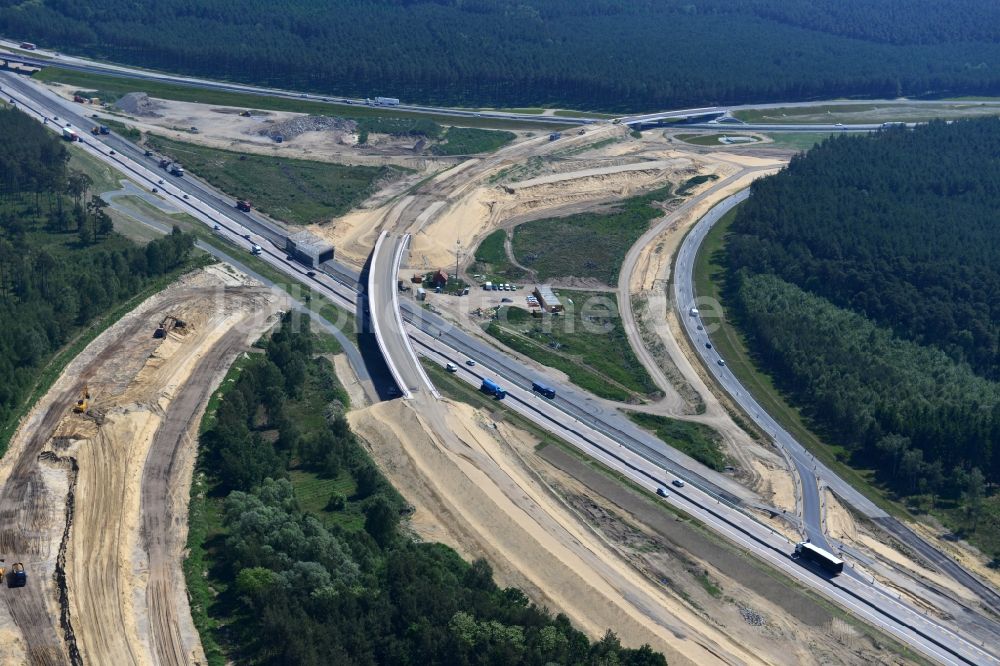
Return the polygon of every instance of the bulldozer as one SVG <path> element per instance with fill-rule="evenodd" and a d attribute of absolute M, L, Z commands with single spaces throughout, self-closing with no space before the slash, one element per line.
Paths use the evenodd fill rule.
<path fill-rule="evenodd" d="M 85 383 L 81 391 L 80 397 L 73 408 L 73 413 L 85 413 L 87 410 L 89 405 L 89 401 L 91 397 L 87 386 Z"/>

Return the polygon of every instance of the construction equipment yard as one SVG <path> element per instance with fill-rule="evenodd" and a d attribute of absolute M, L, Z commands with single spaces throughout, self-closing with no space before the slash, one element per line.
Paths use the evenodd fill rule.
<path fill-rule="evenodd" d="M 197 663 L 202 660 L 198 636 L 192 625 L 180 566 L 186 537 L 187 497 L 196 451 L 195 429 L 208 398 L 233 361 L 274 322 L 280 298 L 231 269 L 214 266 L 188 275 L 147 301 L 102 334 L 71 363 L 22 424 L 0 466 L 0 514 L 5 519 L 0 534 L 0 548 L 8 561 L 23 561 L 29 581 L 25 588 L 0 590 L 0 623 L 8 633 L 0 649 L 0 662 L 42 664 L 88 663 L 99 664 Z M 84 384 L 92 398 L 82 414 L 72 410 Z M 156 331 L 167 316 L 178 324 L 158 336 Z"/>

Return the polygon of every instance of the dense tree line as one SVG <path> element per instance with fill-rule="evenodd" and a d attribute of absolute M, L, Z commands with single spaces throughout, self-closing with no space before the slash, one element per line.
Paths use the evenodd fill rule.
<path fill-rule="evenodd" d="M 193 246 L 193 238 L 178 231 L 141 247 L 114 233 L 102 199 L 87 196 L 88 177 L 67 169 L 68 153 L 61 141 L 37 123 L 15 109 L 0 109 L 0 136 L 4 136 L 0 156 L 0 321 L 4 321 L 0 334 L 0 427 L 8 423 L 36 381 L 39 370 L 55 351 L 95 317 L 139 292 L 151 279 L 164 274 L 185 263 Z"/>
<path fill-rule="evenodd" d="M 630 109 L 849 95 L 876 96 L 954 92 L 983 93 L 1000 91 L 1000 76 L 991 65 L 1000 59 L 1000 11 L 992 0 L 909 0 L 819 0 L 807 3 L 785 0 L 669 0 L 638 2 L 631 0 L 465 0 L 296 0 L 292 2 L 213 0 L 137 3 L 124 0 L 42 0 L 30 3 L 0 0 L 0 32 L 60 49 L 143 66 L 320 92 L 361 96 L 390 95 L 416 102 L 498 106 L 556 104 L 587 108 Z"/>
<path fill-rule="evenodd" d="M 863 314 L 892 329 L 901 337 L 941 348 L 956 362 L 967 362 L 982 376 L 1000 381 L 1000 226 L 996 214 L 1000 199 L 1000 118 L 990 118 L 951 123 L 935 122 L 912 131 L 892 130 L 871 137 L 845 136 L 825 142 L 802 157 L 794 159 L 784 173 L 757 183 L 734 223 L 727 250 L 730 269 L 775 274 L 796 285 Z"/>
<path fill-rule="evenodd" d="M 203 435 L 200 467 L 214 475 L 225 498 L 223 519 L 227 535 L 214 569 L 229 582 L 229 597 L 220 603 L 239 620 L 228 623 L 224 639 L 230 658 L 244 664 L 302 664 L 579 664 L 664 665 L 664 658 L 646 647 L 636 650 L 624 649 L 612 633 L 593 644 L 563 616 L 553 617 L 533 604 L 516 588 L 501 589 L 494 583 L 489 565 L 483 561 L 467 564 L 451 549 L 434 543 L 417 543 L 397 529 L 403 502 L 366 455 L 336 404 L 320 420 L 304 423 L 293 415 L 317 389 L 323 400 L 336 400 L 340 392 L 328 360 L 313 357 L 311 334 L 289 325 L 288 317 L 266 344 L 266 356 L 243 369 L 238 380 L 225 393 L 210 430 Z M 310 468 L 334 479 L 346 469 L 357 490 L 349 497 L 334 495 L 326 510 L 342 513 L 347 503 L 363 507 L 363 527 L 353 529 L 303 510 L 287 477 L 289 466 Z"/>
<path fill-rule="evenodd" d="M 1000 480 L 1000 384 L 975 375 L 966 365 L 956 364 L 939 350 L 902 340 L 860 315 L 841 309 L 772 275 L 754 275 L 743 278 L 737 297 L 740 319 L 759 362 L 776 378 L 777 384 L 819 424 L 830 441 L 846 446 L 859 463 L 875 466 L 884 482 L 902 495 L 925 494 L 959 497 L 969 489 L 970 479 L 976 479 L 981 494 L 984 481 Z"/>
<path fill-rule="evenodd" d="M 881 481 L 902 495 L 943 496 L 965 503 L 974 527 L 985 491 L 1000 480 L 1000 228 L 996 215 L 1000 195 L 1000 119 L 991 118 L 884 131 L 870 136 L 839 136 L 794 159 L 785 171 L 754 184 L 751 197 L 739 209 L 726 240 L 727 300 L 758 361 L 831 442 L 844 446 L 856 464 L 875 468 Z"/>

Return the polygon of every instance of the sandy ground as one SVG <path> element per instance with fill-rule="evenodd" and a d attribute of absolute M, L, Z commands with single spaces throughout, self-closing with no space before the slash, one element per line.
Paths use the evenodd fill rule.
<path fill-rule="evenodd" d="M 396 401 L 349 413 L 351 423 L 389 478 L 415 508 L 409 527 L 419 538 L 447 543 L 467 558 L 484 557 L 493 565 L 498 584 L 520 586 L 535 602 L 564 613 L 594 639 L 611 627 L 627 646 L 646 643 L 664 652 L 670 664 L 743 663 L 809 664 L 866 663 L 877 655 L 876 647 L 852 627 L 830 616 L 823 608 L 765 576 L 756 575 L 746 560 L 665 514 L 655 504 L 598 473 L 558 447 L 550 446 L 538 453 L 534 437 L 465 404 L 447 402 L 443 417 L 454 441 L 430 435 L 435 407 Z M 580 478 L 564 473 L 550 461 L 562 458 Z M 745 612 L 764 618 L 762 625 L 750 624 Z M 620 505 L 603 497 L 626 495 Z M 723 593 L 709 594 L 709 584 Z"/>
<path fill-rule="evenodd" d="M 828 534 L 833 538 L 855 547 L 871 557 L 889 564 L 895 568 L 904 570 L 918 580 L 931 583 L 934 587 L 948 591 L 958 599 L 968 603 L 974 602 L 975 595 L 949 577 L 926 567 L 887 544 L 869 528 L 858 525 L 854 518 L 830 490 L 824 490 L 825 518 Z M 898 589 L 904 590 L 908 587 L 895 576 L 885 577 L 886 572 L 879 567 L 869 566 L 880 579 Z M 910 597 L 920 606 L 933 611 L 939 611 L 915 594 Z"/>
<path fill-rule="evenodd" d="M 598 637 L 611 626 L 628 646 L 648 643 L 667 654 L 670 663 L 759 662 L 758 658 L 722 633 L 702 624 L 688 609 L 626 565 L 553 496 L 505 442 L 516 435 L 503 424 L 496 427 L 465 404 L 449 403 L 444 418 L 452 436 L 443 440 L 428 432 L 441 432 L 423 420 L 437 410 L 433 404 L 411 409 L 411 402 L 394 401 L 349 414 L 352 426 L 365 440 L 393 482 L 416 508 L 418 526 L 434 517 L 442 518 L 436 537 L 459 548 L 467 556 L 484 556 L 491 562 L 502 585 L 518 584 L 536 601 L 564 612 L 591 637 Z"/>
<path fill-rule="evenodd" d="M 30 479 L 32 461 L 50 461 L 39 475 L 45 484 L 27 497 L 44 493 L 50 508 L 39 522 L 46 532 L 60 534 L 55 548 L 37 549 L 29 568 L 29 590 L 45 602 L 49 622 L 24 623 L 24 609 L 7 601 L 31 663 L 69 663 L 77 659 L 96 664 L 187 664 L 205 660 L 189 612 L 180 561 L 186 537 L 187 497 L 195 451 L 191 435 L 207 397 L 238 352 L 270 325 L 278 299 L 262 288 L 244 285 L 245 277 L 213 267 L 192 274 L 148 300 L 99 337 L 69 367 L 29 417 L 0 466 L 0 480 L 4 480 L 3 510 L 30 514 L 30 506 L 16 509 L 10 491 L 26 474 Z M 84 381 L 93 395 L 87 415 L 77 415 L 69 409 Z M 157 324 L 168 314 L 187 323 L 160 340 L 152 337 Z M 15 641 L 4 642 L 3 663 L 16 663 Z M 169 468 L 170 473 L 155 474 L 159 467 Z"/>
<path fill-rule="evenodd" d="M 348 394 L 350 405 L 352 409 L 360 409 L 369 406 L 370 402 L 367 397 L 358 377 L 349 362 L 346 354 L 343 353 L 332 356 L 335 372 Z"/>
<path fill-rule="evenodd" d="M 277 111 L 254 111 L 250 118 L 239 115 L 243 108 L 178 101 L 154 99 L 159 106 L 156 117 L 129 115 L 113 109 L 108 110 L 81 105 L 88 117 L 95 112 L 102 118 L 112 118 L 144 131 L 174 139 L 212 147 L 249 153 L 368 166 L 397 165 L 422 172 L 441 164 L 453 164 L 457 159 L 426 156 L 413 151 L 415 139 L 409 138 L 396 139 L 387 135 L 371 134 L 367 145 L 357 145 L 357 133 L 333 131 L 319 131 L 305 132 L 280 144 L 257 132 L 271 124 L 298 117 L 306 114 Z M 76 87 L 49 83 L 50 88 L 67 99 L 72 99 Z M 190 127 L 196 127 L 198 132 L 191 132 Z"/>

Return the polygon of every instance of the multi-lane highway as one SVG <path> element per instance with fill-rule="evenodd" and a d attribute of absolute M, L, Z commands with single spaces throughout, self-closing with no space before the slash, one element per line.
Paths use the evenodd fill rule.
<path fill-rule="evenodd" d="M 333 105 L 354 106 L 366 105 L 368 99 L 337 97 L 190 77 L 107 63 L 66 55 L 43 49 L 28 53 L 18 48 L 18 42 L 0 39 L 0 58 L 40 67 L 56 66 L 82 72 L 119 76 L 237 93 L 305 100 Z M 659 122 L 728 115 L 741 111 L 786 108 L 807 108 L 835 104 L 839 106 L 903 105 L 968 106 L 969 101 L 949 100 L 916 100 L 892 99 L 888 100 L 818 100 L 802 102 L 725 105 L 680 109 L 622 116 L 616 120 L 621 123 L 636 126 Z M 607 115 L 591 115 L 581 111 L 572 115 L 525 114 L 493 110 L 460 109 L 413 104 L 399 104 L 385 109 L 405 112 L 426 113 L 455 117 L 478 118 L 535 123 L 578 125 L 609 122 Z M 870 131 L 880 129 L 881 124 L 855 124 L 845 125 L 822 123 L 818 124 L 735 124 L 729 126 L 745 130 L 796 131 L 820 132 L 844 130 L 855 131 Z M 691 127 L 716 129 L 728 126 L 700 124 Z M 387 90 L 372 94 L 386 94 Z M 1000 103 L 996 109 L 1000 114 Z"/>
<path fill-rule="evenodd" d="M 673 492 L 670 500 L 768 562 L 919 650 L 930 658 L 943 663 L 1000 664 L 999 659 L 962 634 L 964 630 L 935 623 L 880 586 L 848 577 L 828 581 L 790 561 L 787 556 L 791 546 L 786 540 L 732 505 L 747 495 L 743 489 L 722 475 L 703 474 L 698 465 L 639 429 L 621 415 L 605 409 L 580 390 L 554 381 L 560 396 L 552 402 L 530 393 L 530 382 L 540 374 L 512 358 L 455 329 L 441 319 L 405 300 L 401 311 L 412 343 L 420 353 L 459 364 L 470 358 L 479 361 L 475 369 L 461 369 L 466 379 L 478 384 L 484 374 L 505 379 L 511 405 L 542 426 L 574 443 L 582 442 L 593 455 L 643 481 L 647 489 L 666 484 L 675 475 L 690 481 L 684 491 Z M 313 287 L 347 309 L 355 307 L 357 274 L 339 266 L 329 275 L 306 276 L 302 268 L 284 259 L 284 230 L 269 221 L 239 213 L 229 200 L 189 177 L 167 179 L 161 190 L 184 210 L 206 224 L 220 224 L 224 234 L 245 246 L 244 232 L 279 250 L 266 247 L 263 258 L 274 266 Z M 137 148 L 116 136 L 88 139 L 84 148 L 150 189 L 163 176 Z M 84 128 L 71 104 L 37 89 L 34 84 L 2 74 L 5 90 L 9 84 L 20 103 L 49 118 L 57 114 Z M 399 263 L 398 244 L 387 262 L 380 259 L 378 280 L 385 280 L 389 289 L 394 290 Z M 404 345 L 391 352 L 394 357 L 407 352 Z M 386 294 L 379 284 L 376 293 Z"/>

